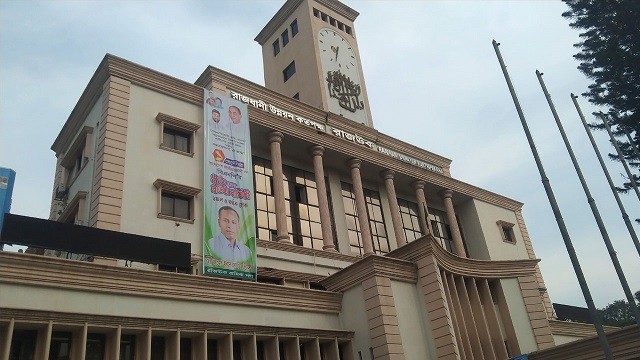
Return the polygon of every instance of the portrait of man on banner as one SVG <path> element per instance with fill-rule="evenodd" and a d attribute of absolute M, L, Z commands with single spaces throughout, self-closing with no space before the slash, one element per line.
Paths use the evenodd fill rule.
<path fill-rule="evenodd" d="M 249 280 L 256 280 L 255 207 L 248 113 L 246 104 L 231 98 L 222 93 L 205 89 L 203 102 L 205 131 L 204 152 L 205 156 L 204 165 L 205 185 L 203 247 L 203 274 Z"/>

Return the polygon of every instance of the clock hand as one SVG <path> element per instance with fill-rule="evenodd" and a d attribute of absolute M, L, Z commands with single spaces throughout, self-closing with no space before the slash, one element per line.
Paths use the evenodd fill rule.
<path fill-rule="evenodd" d="M 339 50 L 339 47 L 336 47 L 335 56 L 335 61 L 337 61 L 338 54 Z"/>

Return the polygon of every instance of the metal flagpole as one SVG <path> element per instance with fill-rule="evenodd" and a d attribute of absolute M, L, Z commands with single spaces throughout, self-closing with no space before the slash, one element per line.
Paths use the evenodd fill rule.
<path fill-rule="evenodd" d="M 592 135 L 591 131 L 588 126 L 585 118 L 578 104 L 577 99 L 578 97 L 572 93 L 571 97 L 581 120 L 587 134 L 590 140 L 603 171 L 620 210 L 624 221 L 631 236 L 639 255 L 640 255 L 640 243 L 632 224 L 613 182 L 600 152 Z"/>
<path fill-rule="evenodd" d="M 609 236 L 594 199 L 591 194 L 583 174 L 578 163 L 560 119 L 553 103 L 550 95 L 542 78 L 542 73 L 536 69 L 536 75 L 539 81 L 552 113 L 575 169 L 587 198 L 588 203 L 590 207 L 612 262 L 630 306 L 632 313 L 636 319 L 636 323 L 640 326 L 640 311 L 636 305 L 633 294 L 630 289 L 627 281 L 612 244 Z"/>
<path fill-rule="evenodd" d="M 544 187 L 569 256 L 591 316 L 593 320 L 601 347 L 607 360 L 613 360 L 613 356 L 604 331 L 600 317 L 595 306 L 583 273 L 566 227 L 549 181 L 547 177 L 522 110 L 502 57 L 498 48 L 499 44 L 494 39 L 492 43 L 513 100 L 537 166 Z"/>
<path fill-rule="evenodd" d="M 622 153 L 612 132 L 609 124 L 606 118 L 606 115 L 601 112 L 598 115 L 600 116 L 610 137 L 611 141 L 615 148 L 617 152 L 619 158 L 624 167 L 632 186 L 635 191 L 638 198 L 640 201 L 640 192 L 636 183 L 634 176 L 631 172 Z"/>

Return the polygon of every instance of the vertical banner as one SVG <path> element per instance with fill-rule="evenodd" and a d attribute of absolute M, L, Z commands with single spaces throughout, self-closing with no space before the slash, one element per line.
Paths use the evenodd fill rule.
<path fill-rule="evenodd" d="M 204 201 L 203 262 L 203 274 L 241 279 L 256 280 L 256 260 L 255 209 L 248 113 L 247 105 L 220 93 L 204 89 L 204 190 L 205 197 Z"/>

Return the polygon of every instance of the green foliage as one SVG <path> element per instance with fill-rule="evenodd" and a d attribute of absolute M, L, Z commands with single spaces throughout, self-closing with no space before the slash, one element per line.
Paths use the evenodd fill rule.
<path fill-rule="evenodd" d="M 640 146 L 640 1 L 634 0 L 564 0 L 570 9 L 561 15 L 571 20 L 570 27 L 584 31 L 580 33 L 581 41 L 574 45 L 581 50 L 573 57 L 580 61 L 578 69 L 594 81 L 582 95 L 588 98 L 591 103 L 608 108 L 610 122 L 616 135 L 622 139 L 619 144 L 629 164 L 634 167 L 640 167 L 640 161 L 632 146 Z M 626 192 L 632 187 L 629 181 L 619 191 Z M 631 135 L 633 144 L 628 143 L 624 130 Z M 617 155 L 609 155 L 613 159 L 618 160 Z M 636 175 L 636 183 L 640 183 L 640 179 Z M 593 127 L 602 128 L 601 124 Z"/>
<path fill-rule="evenodd" d="M 635 323 L 635 319 L 631 311 L 631 307 L 626 301 L 622 300 L 617 300 L 612 303 L 608 305 L 604 308 L 598 310 L 604 325 L 621 327 L 631 325 Z M 637 301 L 640 302 L 640 291 L 637 291 L 634 295 Z M 640 305 L 635 305 L 638 306 L 640 309 Z"/>

